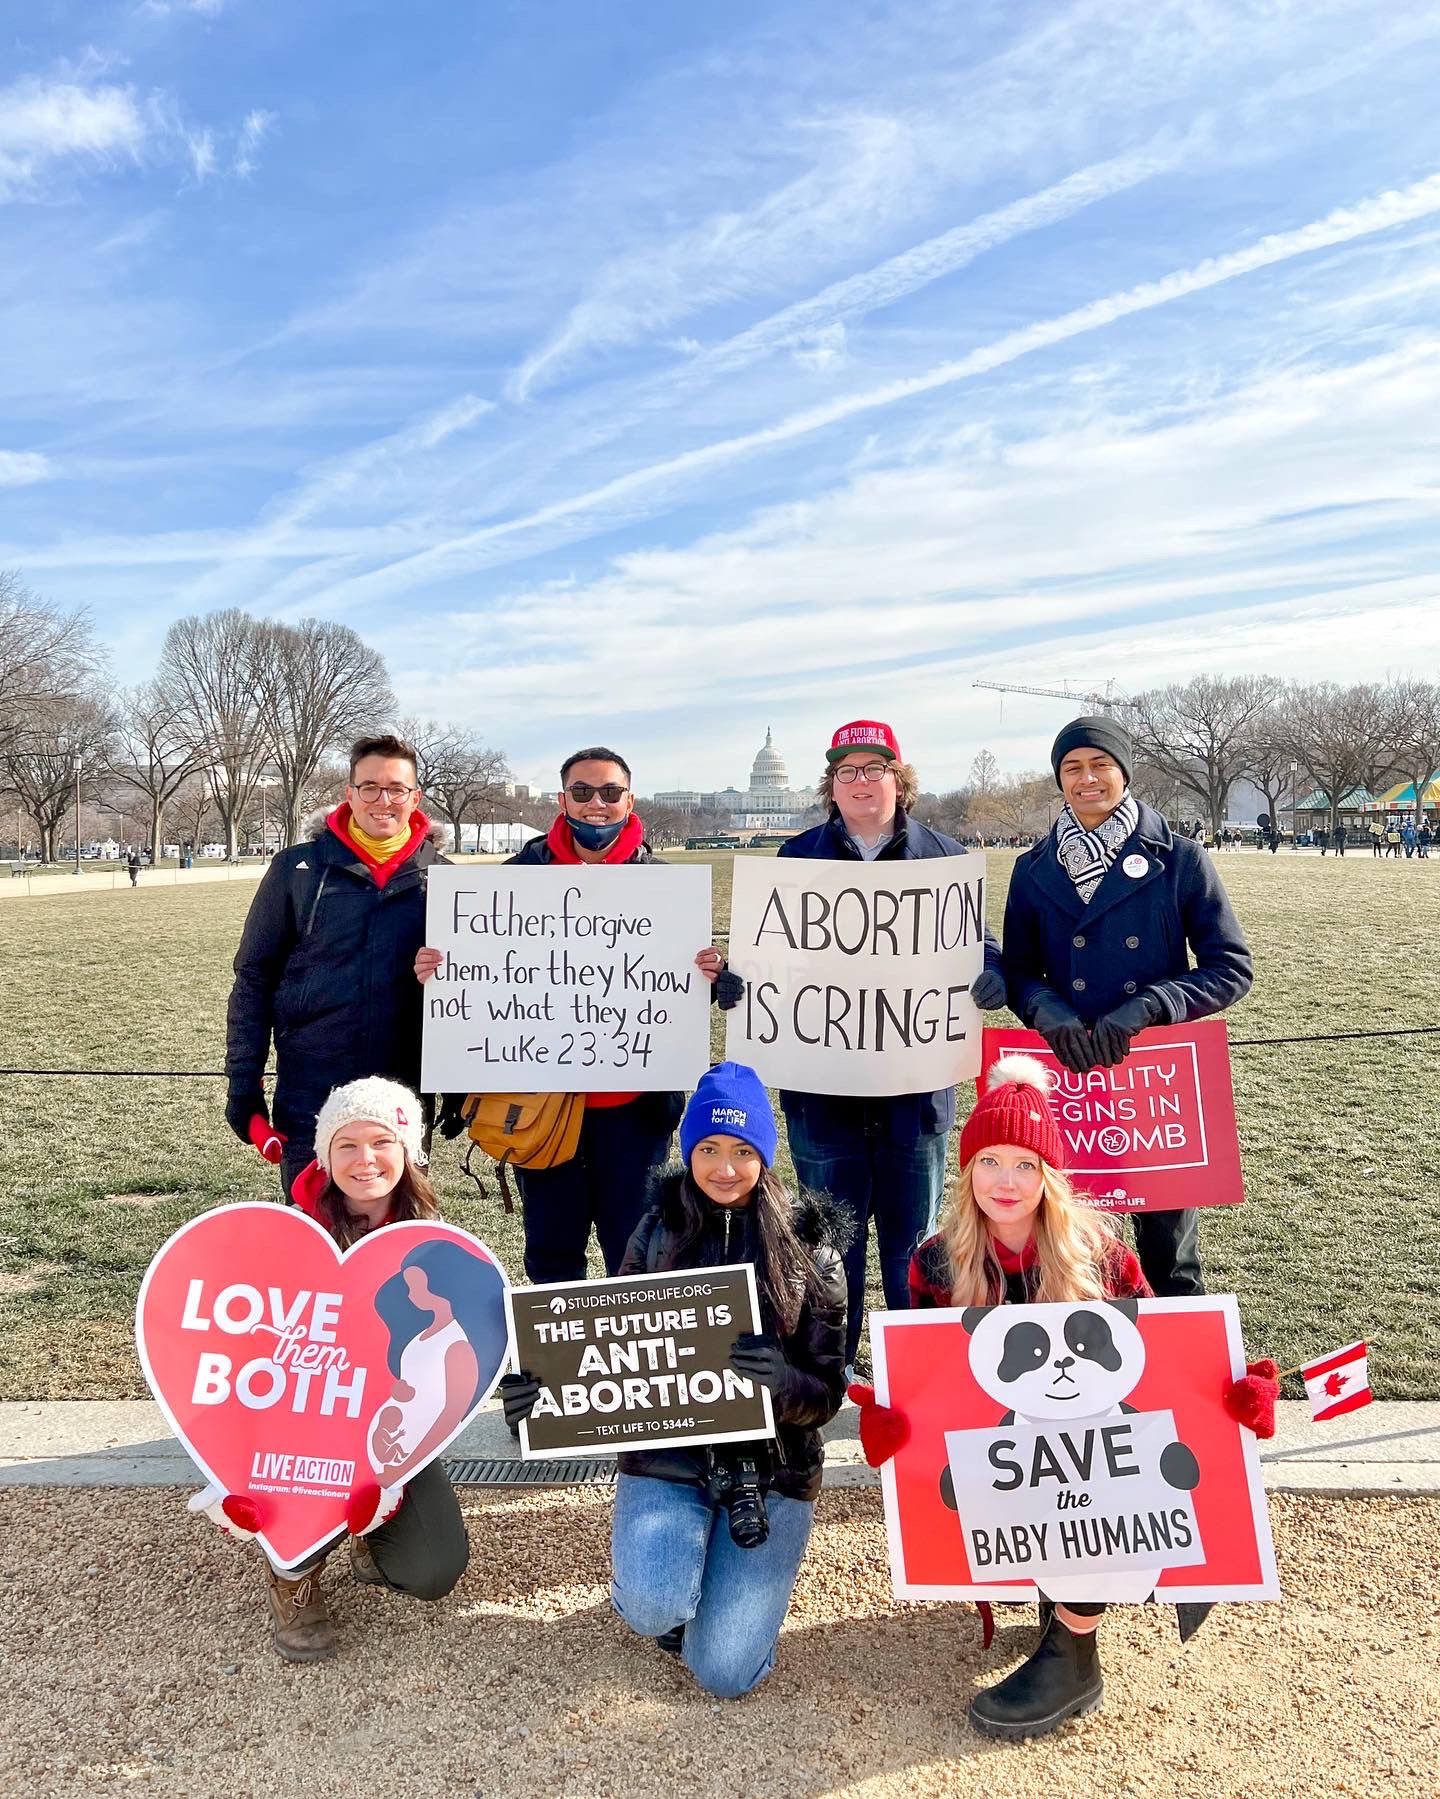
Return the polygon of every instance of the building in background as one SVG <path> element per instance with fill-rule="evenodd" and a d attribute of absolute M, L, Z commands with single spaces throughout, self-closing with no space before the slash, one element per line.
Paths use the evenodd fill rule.
<path fill-rule="evenodd" d="M 726 818 L 730 829 L 739 832 L 794 832 L 808 822 L 817 802 L 813 788 L 792 788 L 785 759 L 774 745 L 771 730 L 767 727 L 766 739 L 753 761 L 748 787 L 744 791 L 732 786 L 717 791 L 679 790 L 656 792 L 655 804 L 691 815 L 716 813 Z"/>

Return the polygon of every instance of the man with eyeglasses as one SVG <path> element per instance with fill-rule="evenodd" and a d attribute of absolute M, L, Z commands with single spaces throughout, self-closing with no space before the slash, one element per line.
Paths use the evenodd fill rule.
<path fill-rule="evenodd" d="M 426 878 L 450 832 L 433 825 L 421 809 L 414 748 L 389 734 L 364 737 L 352 747 L 345 800 L 310 823 L 306 841 L 277 853 L 259 884 L 237 952 L 227 1018 L 227 1121 L 239 1139 L 262 1149 L 272 1131 L 284 1139 L 280 1166 L 287 1197 L 295 1176 L 312 1159 L 314 1120 L 332 1088 L 366 1076 L 384 1076 L 418 1088 L 423 1000 L 412 973 L 416 951 L 424 940 Z M 277 1070 L 272 1112 L 267 1111 L 262 1076 L 273 1034 Z"/>
<path fill-rule="evenodd" d="M 630 1237 L 646 1209 L 650 1177 L 668 1161 L 673 1133 L 685 1106 L 680 1092 L 587 1093 L 578 1147 L 572 1160 L 547 1169 L 514 1169 L 522 1200 L 526 1276 L 535 1284 L 585 1279 L 588 1242 L 593 1227 L 609 1275 L 618 1270 Z M 640 865 L 662 861 L 646 843 L 642 821 L 635 812 L 629 764 L 614 750 L 598 745 L 576 751 L 562 763 L 558 815 L 547 833 L 526 843 L 507 865 L 591 864 Z M 707 982 L 716 983 L 725 966 L 719 951 L 709 945 L 696 955 L 696 965 Z M 460 1134 L 464 1096 L 447 1096 L 440 1127 L 446 1137 Z M 441 952 L 424 947 L 415 958 L 415 975 L 426 981 L 441 961 Z"/>
<path fill-rule="evenodd" d="M 890 1096 L 836 1096 L 784 1091 L 780 1093 L 797 1180 L 813 1192 L 827 1192 L 850 1209 L 856 1224 L 855 1237 L 845 1255 L 848 1295 L 846 1363 L 853 1369 L 865 1313 L 865 1273 L 870 1221 L 873 1217 L 886 1307 L 905 1310 L 909 1305 L 908 1262 L 913 1249 L 934 1224 L 943 1194 L 948 1135 L 956 1116 L 954 1087 L 935 1092 Z M 830 808 L 827 821 L 785 842 L 778 855 L 814 859 L 879 861 L 926 859 L 965 854 L 964 845 L 908 816 L 919 792 L 918 775 L 902 758 L 894 731 L 879 720 L 857 720 L 838 728 L 832 739 L 818 793 Z M 971 987 L 976 1005 L 988 1011 L 1006 1004 L 999 945 L 987 929 L 984 968 Z"/>

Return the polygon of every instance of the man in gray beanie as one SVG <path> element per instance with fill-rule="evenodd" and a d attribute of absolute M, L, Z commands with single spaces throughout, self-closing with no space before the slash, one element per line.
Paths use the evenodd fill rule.
<path fill-rule="evenodd" d="M 1212 860 L 1197 843 L 1173 833 L 1163 817 L 1129 792 L 1134 749 L 1124 727 L 1107 715 L 1073 719 L 1055 738 L 1051 765 L 1066 803 L 1048 837 L 1019 858 L 1012 874 L 1004 920 L 1003 967 L 1011 1006 L 1028 1026 L 1043 1035 L 1063 1067 L 1079 1073 L 1123 1062 L 1134 1036 L 1148 1026 L 1177 1024 L 1219 1012 L 1246 995 L 1254 978 L 1251 954 Z M 1203 1293 L 1196 1212 L 1189 1210 L 1135 1214 L 1137 1246 L 1143 1270 L 1158 1297 Z"/>

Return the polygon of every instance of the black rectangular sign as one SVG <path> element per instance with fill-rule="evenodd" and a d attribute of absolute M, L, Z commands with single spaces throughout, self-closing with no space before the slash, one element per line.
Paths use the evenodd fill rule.
<path fill-rule="evenodd" d="M 507 1289 L 512 1365 L 542 1382 L 541 1396 L 530 1418 L 521 1424 L 521 1456 L 534 1459 L 668 1446 L 690 1446 L 774 1437 L 769 1389 L 729 1368 L 729 1351 L 738 1333 L 760 1329 L 753 1266 L 732 1266 Z"/>

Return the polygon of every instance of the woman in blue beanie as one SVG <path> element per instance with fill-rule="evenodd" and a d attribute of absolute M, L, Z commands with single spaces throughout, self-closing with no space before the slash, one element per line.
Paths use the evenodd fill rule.
<path fill-rule="evenodd" d="M 772 1171 L 778 1132 L 766 1090 L 752 1068 L 725 1062 L 705 1074 L 684 1113 L 679 1134 L 686 1167 L 661 1176 L 654 1203 L 631 1236 L 620 1274 L 649 1274 L 750 1262 L 755 1270 L 763 1331 L 738 1336 L 729 1355 L 734 1370 L 769 1387 L 776 1428 L 775 1441 L 622 1453 L 612 1527 L 612 1603 L 627 1625 L 683 1660 L 700 1684 L 718 1697 L 737 1697 L 753 1689 L 774 1666 L 778 1638 L 808 1539 L 823 1466 L 821 1427 L 837 1413 L 845 1391 L 845 1230 L 828 1206 L 807 1196 L 795 1203 Z M 506 1388 L 507 1415 L 534 1404 L 534 1385 L 512 1377 Z M 763 1507 L 725 1498 L 748 1487 L 752 1471 Z"/>

